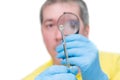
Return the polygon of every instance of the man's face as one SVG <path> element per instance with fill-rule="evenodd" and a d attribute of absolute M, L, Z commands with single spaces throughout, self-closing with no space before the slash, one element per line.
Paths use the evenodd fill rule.
<path fill-rule="evenodd" d="M 80 17 L 79 16 L 80 12 L 79 14 L 79 9 L 78 5 L 77 5 L 74 3 L 54 3 L 56 4 L 49 5 L 44 8 L 43 13 L 43 20 L 41 29 L 42 31 L 44 41 L 48 51 L 53 59 L 54 60 L 56 60 L 56 56 L 57 52 L 55 50 L 56 48 L 60 43 L 62 39 L 62 36 L 57 26 L 57 22 L 59 17 L 65 12 L 70 12 L 75 14 L 79 17 L 80 21 L 80 31 L 79 33 L 87 37 L 89 35 L 85 34 L 85 31 L 83 23 Z"/>

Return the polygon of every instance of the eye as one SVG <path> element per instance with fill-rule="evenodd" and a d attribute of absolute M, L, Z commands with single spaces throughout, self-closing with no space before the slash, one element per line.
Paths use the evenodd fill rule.
<path fill-rule="evenodd" d="M 48 28 L 52 28 L 53 26 L 53 24 L 47 24 L 46 27 Z"/>
<path fill-rule="evenodd" d="M 48 21 L 44 23 L 44 28 L 48 30 L 54 30 L 55 26 L 55 23 L 52 21 Z"/>
<path fill-rule="evenodd" d="M 45 28 L 51 30 L 53 30 L 55 28 L 55 24 L 53 23 L 47 23 L 46 25 L 45 23 Z"/>

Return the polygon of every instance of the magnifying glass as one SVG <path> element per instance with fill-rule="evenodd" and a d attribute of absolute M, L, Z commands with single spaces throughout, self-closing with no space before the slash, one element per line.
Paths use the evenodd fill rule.
<path fill-rule="evenodd" d="M 64 12 L 59 18 L 57 23 L 58 27 L 58 28 L 60 31 L 62 36 L 63 42 L 64 52 L 66 59 L 66 65 L 69 69 L 70 65 L 68 59 L 68 54 L 66 48 L 65 36 L 67 36 L 71 34 L 78 34 L 79 33 L 80 23 L 78 16 L 73 13 L 69 12 Z"/>
<path fill-rule="evenodd" d="M 74 34 L 79 33 L 79 31 L 80 25 L 78 16 L 76 14 L 69 12 L 64 12 L 63 15 L 60 16 L 58 20 L 58 24 L 57 22 L 59 30 L 62 31 L 60 30 L 61 28 L 62 25 L 64 29 L 63 30 L 64 35 L 66 36 L 70 34 Z"/>

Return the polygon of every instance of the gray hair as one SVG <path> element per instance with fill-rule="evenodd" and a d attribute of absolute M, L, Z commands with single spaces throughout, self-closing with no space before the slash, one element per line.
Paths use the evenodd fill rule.
<path fill-rule="evenodd" d="M 82 20 L 84 24 L 84 26 L 89 25 L 89 16 L 87 7 L 86 3 L 82 0 L 46 0 L 46 1 L 42 6 L 40 12 L 40 20 L 42 24 L 43 20 L 43 9 L 47 6 L 55 3 L 64 2 L 72 2 L 70 1 L 77 3 L 80 9 L 80 15 L 79 15 Z"/>

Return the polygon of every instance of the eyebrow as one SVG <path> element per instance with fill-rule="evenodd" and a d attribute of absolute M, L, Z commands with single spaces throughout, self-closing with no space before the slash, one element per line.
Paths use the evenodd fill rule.
<path fill-rule="evenodd" d="M 50 21 L 50 22 L 54 20 L 52 19 L 47 19 L 43 22 L 45 23 L 49 21 Z"/>

